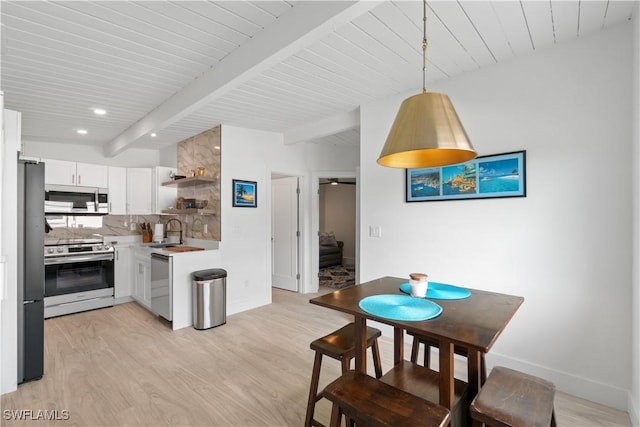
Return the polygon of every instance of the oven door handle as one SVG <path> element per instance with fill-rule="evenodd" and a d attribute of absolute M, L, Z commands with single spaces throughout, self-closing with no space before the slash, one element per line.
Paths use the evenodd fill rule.
<path fill-rule="evenodd" d="M 105 254 L 99 254 L 83 256 L 66 256 L 45 258 L 44 264 L 49 265 L 66 264 L 71 263 L 93 261 L 100 261 L 104 260 L 109 261 L 113 261 L 114 258 L 113 253 L 109 253 Z"/>

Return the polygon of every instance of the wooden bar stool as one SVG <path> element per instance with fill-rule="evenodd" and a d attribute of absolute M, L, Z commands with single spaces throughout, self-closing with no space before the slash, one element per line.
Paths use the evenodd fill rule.
<path fill-rule="evenodd" d="M 431 347 L 438 348 L 438 343 L 425 337 L 419 336 L 407 331 L 407 334 L 413 337 L 411 356 L 411 361 L 417 364 L 418 362 L 419 348 L 421 344 L 424 345 L 423 366 L 429 368 L 430 368 L 430 359 Z M 485 354 L 480 354 L 481 359 L 480 374 L 482 385 L 486 380 L 486 369 Z M 468 357 L 467 349 L 458 346 L 454 346 L 454 353 L 461 356 Z"/>
<path fill-rule="evenodd" d="M 357 371 L 348 371 L 325 388 L 321 395 L 333 403 L 330 427 L 339 427 L 343 414 L 358 425 L 369 427 L 428 427 L 444 426 L 449 423 L 450 413 L 446 408 L 396 388 Z"/>
<path fill-rule="evenodd" d="M 403 359 L 401 362 L 394 366 L 380 378 L 380 381 L 424 400 L 437 403 L 440 402 L 440 373 L 430 369 Z M 454 399 L 453 406 L 450 411 L 450 422 L 453 427 L 469 426 L 469 406 L 471 399 L 469 395 L 469 388 L 467 383 L 459 379 L 455 379 L 454 386 Z"/>
<path fill-rule="evenodd" d="M 310 344 L 310 348 L 315 351 L 315 356 L 307 407 L 305 421 L 305 427 L 318 426 L 324 426 L 313 418 L 316 402 L 322 398 L 322 394 L 318 394 L 318 387 L 323 354 L 341 362 L 342 370 L 343 374 L 349 371 L 350 362 L 355 356 L 355 324 L 352 322 L 337 330 L 332 333 L 325 336 L 314 341 Z M 367 327 L 367 347 L 372 349 L 373 360 L 376 378 L 380 378 L 382 374 L 380 355 L 377 339 L 381 336 L 381 331 L 375 328 Z"/>
<path fill-rule="evenodd" d="M 555 387 L 553 383 L 531 375 L 503 367 L 498 367 L 493 368 L 485 384 L 470 406 L 470 413 L 475 427 L 483 424 L 494 427 L 556 427 L 554 408 L 554 401 Z"/>

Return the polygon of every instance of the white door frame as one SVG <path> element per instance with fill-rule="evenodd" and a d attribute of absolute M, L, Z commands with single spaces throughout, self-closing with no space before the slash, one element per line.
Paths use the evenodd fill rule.
<path fill-rule="evenodd" d="M 351 178 L 356 179 L 356 216 L 355 220 L 356 228 L 356 251 L 355 255 L 356 259 L 356 284 L 359 280 L 359 251 L 360 209 L 359 184 L 358 172 L 350 171 L 346 172 L 342 171 L 326 172 L 313 172 L 311 180 L 311 214 L 310 253 L 314 255 L 311 258 L 311 269 L 310 267 L 311 276 L 310 287 L 305 292 L 318 292 L 319 286 L 318 274 L 319 270 L 319 235 L 319 191 L 320 179 L 325 178 Z"/>

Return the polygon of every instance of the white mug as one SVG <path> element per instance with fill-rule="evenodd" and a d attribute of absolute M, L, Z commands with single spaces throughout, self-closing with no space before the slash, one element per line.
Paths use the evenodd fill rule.
<path fill-rule="evenodd" d="M 426 297 L 426 295 L 428 288 L 428 283 L 425 279 L 425 281 L 417 280 L 410 280 L 411 292 L 411 296 L 416 297 L 422 298 Z"/>
<path fill-rule="evenodd" d="M 428 287 L 428 276 L 423 273 L 410 273 L 410 278 L 411 296 L 421 298 L 425 298 L 427 293 Z"/>

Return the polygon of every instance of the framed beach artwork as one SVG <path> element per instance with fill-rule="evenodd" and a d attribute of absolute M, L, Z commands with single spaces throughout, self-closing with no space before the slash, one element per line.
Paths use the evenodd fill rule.
<path fill-rule="evenodd" d="M 413 202 L 489 198 L 526 197 L 526 151 L 522 151 L 478 157 L 468 162 L 447 166 L 431 168 L 406 169 L 406 202 Z"/>
<path fill-rule="evenodd" d="M 257 207 L 257 182 L 251 181 L 239 180 L 233 179 L 232 183 L 233 185 L 233 207 L 250 207 L 254 208 Z"/>

